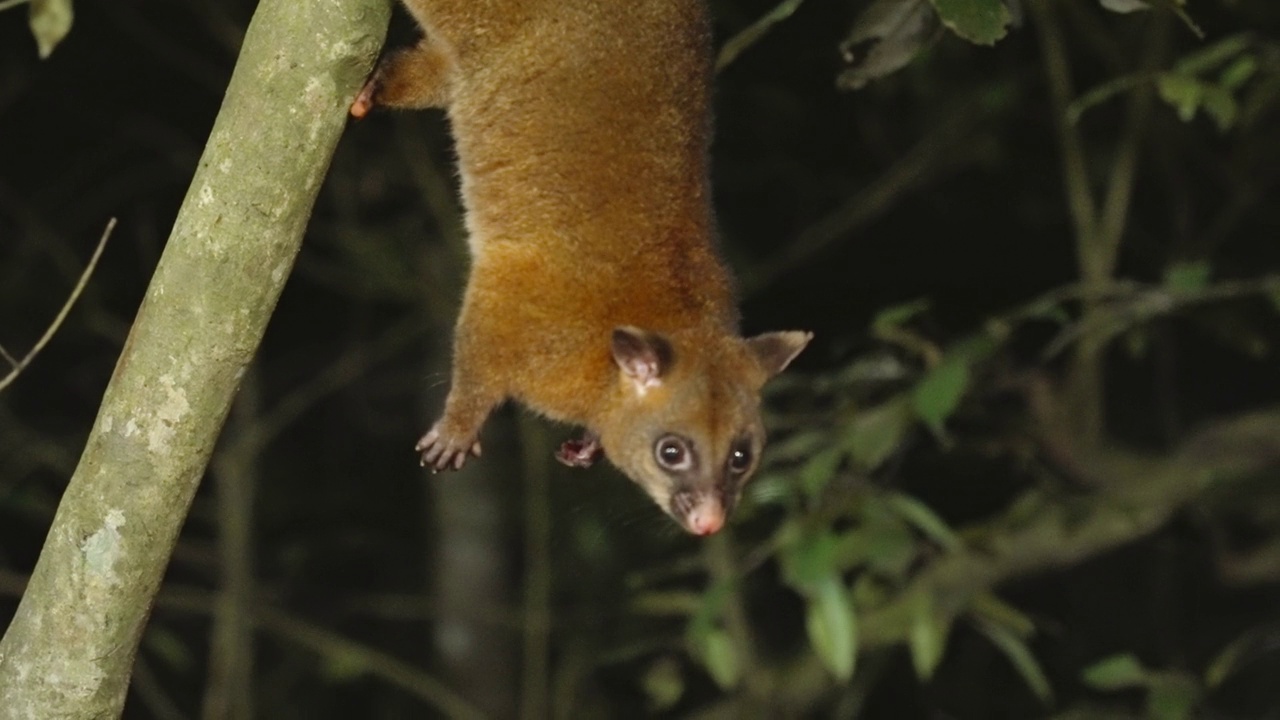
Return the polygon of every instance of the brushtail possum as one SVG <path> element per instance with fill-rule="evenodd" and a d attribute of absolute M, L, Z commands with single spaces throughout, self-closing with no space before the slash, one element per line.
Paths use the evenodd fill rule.
<path fill-rule="evenodd" d="M 796 330 L 741 338 L 730 276 L 717 254 L 708 167 L 711 68 L 708 20 L 701 0 L 403 0 L 425 34 L 417 45 L 386 56 L 354 101 L 350 113 L 360 118 L 376 107 L 446 109 L 455 140 L 472 265 L 455 334 L 452 383 L 442 416 L 417 444 L 422 464 L 437 470 L 461 468 L 469 455 L 480 456 L 479 431 L 494 406 L 513 398 L 547 417 L 585 427 L 583 438 L 563 444 L 558 459 L 584 467 L 602 454 L 644 489 L 660 507 L 691 533 L 703 535 L 719 531 L 758 462 L 764 441 L 759 405 L 763 383 L 786 367 L 812 337 Z"/>

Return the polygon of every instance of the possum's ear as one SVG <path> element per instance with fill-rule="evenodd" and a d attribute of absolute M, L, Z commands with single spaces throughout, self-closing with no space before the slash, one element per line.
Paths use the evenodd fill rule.
<path fill-rule="evenodd" d="M 812 332 L 796 331 L 780 331 L 766 333 L 747 339 L 746 343 L 749 350 L 767 379 L 781 373 L 790 363 L 807 345 L 813 338 Z"/>
<path fill-rule="evenodd" d="M 642 395 L 647 389 L 660 385 L 662 377 L 669 371 L 674 359 L 674 354 L 670 343 L 660 335 L 648 332 L 632 326 L 622 326 L 613 330 L 611 341 L 612 355 L 622 373 L 634 383 L 636 391 Z"/>

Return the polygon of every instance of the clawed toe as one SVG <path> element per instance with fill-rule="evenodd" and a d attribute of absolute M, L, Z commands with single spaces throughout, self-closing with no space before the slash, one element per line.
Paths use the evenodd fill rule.
<path fill-rule="evenodd" d="M 415 447 L 416 451 L 420 453 L 420 466 L 432 468 L 433 473 L 448 470 L 459 470 L 465 465 L 468 455 L 480 457 L 482 452 L 480 443 L 475 440 L 462 440 L 442 434 L 438 427 L 434 427 L 419 440 Z"/>

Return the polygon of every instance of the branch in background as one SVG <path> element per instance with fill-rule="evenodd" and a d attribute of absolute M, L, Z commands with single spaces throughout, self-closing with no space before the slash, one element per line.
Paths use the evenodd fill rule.
<path fill-rule="evenodd" d="M 744 297 L 756 294 L 785 274 L 813 258 L 836 242 L 848 238 L 851 233 L 882 216 L 906 197 L 949 172 L 962 167 L 973 159 L 973 144 L 962 142 L 980 122 L 983 111 L 979 103 L 971 103 L 940 123 L 880 176 L 827 215 L 807 227 L 772 257 L 756 263 L 742 275 L 740 284 Z"/>
<path fill-rule="evenodd" d="M 232 412 L 225 439 L 212 459 L 211 474 L 215 485 L 220 578 L 212 628 L 202 716 L 211 720 L 250 720 L 253 716 L 253 687 L 255 651 L 252 611 L 256 594 L 253 563 L 254 502 L 264 442 L 256 438 L 261 416 L 261 395 L 257 370 L 254 366 L 248 372 Z"/>
<path fill-rule="evenodd" d="M 321 655 L 349 665 L 353 663 L 423 700 L 442 711 L 446 717 L 468 720 L 480 719 L 486 716 L 438 680 L 422 672 L 417 668 L 390 655 L 351 640 L 337 633 L 303 622 L 283 613 L 269 609 L 263 609 L 258 612 L 259 627 L 290 642 L 310 649 Z"/>
<path fill-rule="evenodd" d="M 1083 283 L 1075 283 L 1056 288 L 1017 308 L 988 322 L 987 328 L 1002 336 L 1013 326 L 1033 319 L 1043 319 L 1050 310 L 1061 308 L 1062 304 L 1071 301 L 1090 302 L 1096 307 L 1093 315 L 1063 328 L 1046 346 L 1041 355 L 1043 362 L 1049 362 L 1074 343 L 1086 337 L 1103 344 L 1138 325 L 1186 308 L 1225 300 L 1259 296 L 1280 297 L 1280 275 L 1269 275 L 1257 278 L 1221 281 L 1195 290 L 1181 290 L 1162 285 L 1146 284 L 1128 280 L 1114 280 L 1101 287 L 1088 287 Z"/>
<path fill-rule="evenodd" d="M 523 673 L 521 687 L 521 718 L 536 720 L 548 717 L 551 656 L 550 632 L 552 623 L 552 609 L 551 602 L 553 573 L 551 555 L 550 454 L 546 450 L 546 434 L 539 420 L 528 414 L 522 414 L 517 424 L 524 465 L 523 473 L 525 501 L 524 574 Z"/>
<path fill-rule="evenodd" d="M 441 167 L 427 141 L 419 118 L 416 122 L 399 116 L 395 120 L 396 139 L 412 179 L 444 241 L 425 248 L 427 264 L 414 276 L 417 283 L 411 291 L 437 328 L 451 327 L 458 313 L 460 299 L 470 261 L 462 210 L 449 169 Z M 432 282 L 422 283 L 423 276 Z"/>
<path fill-rule="evenodd" d="M 328 660 L 348 666 L 355 662 L 368 674 L 401 688 L 444 712 L 450 717 L 481 718 L 485 716 L 428 673 L 381 651 L 332 631 L 304 621 L 273 607 L 261 598 L 256 598 L 251 607 L 252 625 L 314 652 Z M 156 595 L 156 608 L 199 615 L 213 615 L 218 612 L 216 595 L 204 589 L 168 585 Z M 0 567 L 0 596 L 21 596 L 27 586 L 28 578 Z M 406 597 L 406 603 L 420 612 L 431 604 L 429 599 Z M 513 625 L 519 622 L 504 615 L 495 620 Z M 135 677 L 136 683 L 148 683 L 151 678 Z"/>
<path fill-rule="evenodd" d="M 1075 91 L 1059 19 L 1053 11 L 1053 0 L 1038 0 L 1028 3 L 1039 36 L 1049 88 L 1050 99 L 1061 152 L 1064 187 L 1075 234 L 1075 247 L 1081 280 L 1088 288 L 1100 288 L 1112 280 L 1127 223 L 1137 174 L 1137 159 L 1145 138 L 1143 132 L 1153 100 L 1154 89 L 1148 84 L 1139 85 L 1132 93 L 1118 149 L 1110 167 L 1107 188 L 1100 208 L 1090 184 L 1088 162 L 1080 126 L 1070 121 L 1071 102 Z M 1103 354 L 1106 340 L 1084 335 L 1077 345 L 1072 370 L 1072 412 L 1082 443 L 1098 446 L 1105 434 Z M 1152 72 L 1165 55 L 1169 32 L 1168 13 L 1158 13 L 1143 60 L 1143 72 Z M 1097 325 L 1097 307 L 1086 299 L 1083 313 L 1085 325 Z"/>
<path fill-rule="evenodd" d="M 1068 110 L 1075 90 L 1064 41 L 1057 19 L 1050 8 L 1051 0 L 1035 0 L 1027 4 L 1034 18 L 1034 26 L 1038 33 L 1048 83 L 1052 114 L 1058 133 L 1059 150 L 1062 157 L 1062 173 L 1069 213 L 1077 238 L 1092 237 L 1096 221 L 1096 208 L 1087 170 L 1080 128 L 1068 122 Z M 1078 261 L 1082 268 L 1086 260 L 1078 256 Z M 1076 250 L 1081 251 L 1080 240 Z"/>
<path fill-rule="evenodd" d="M 329 396 L 348 386 L 375 366 L 421 338 L 423 330 L 417 318 L 412 317 L 386 330 L 374 340 L 362 346 L 351 348 L 322 371 L 294 388 L 272 408 L 263 412 L 256 422 L 253 432 L 248 434 L 243 441 L 251 446 L 252 452 L 261 452 L 300 417 Z"/>
<path fill-rule="evenodd" d="M 938 559 L 910 583 L 893 601 L 860 614 L 863 650 L 907 642 L 915 596 L 924 592 L 933 596 L 937 608 L 955 617 L 967 610 L 971 599 L 1013 578 L 1076 564 L 1153 533 L 1197 496 L 1280 465 L 1280 408 L 1274 408 L 1218 422 L 1189 437 L 1171 456 L 1147 457 L 1112 449 L 1093 451 L 1079 447 L 1070 465 L 1085 474 L 1088 486 L 1106 489 L 1089 496 L 1051 497 L 1036 490 L 1019 499 L 1002 517 L 969 533 L 968 549 Z"/>
<path fill-rule="evenodd" d="M 187 720 L 178 703 L 169 694 L 166 690 L 163 683 L 145 660 L 139 658 L 136 664 L 131 689 L 135 691 L 142 702 L 147 708 L 155 720 Z"/>
<path fill-rule="evenodd" d="M 60 327 L 86 286 L 105 248 L 107 242 L 116 225 L 116 218 L 110 218 L 89 261 L 68 298 L 46 331 L 27 354 L 18 361 L 0 346 L 0 356 L 12 366 L 10 373 L 0 380 L 0 391 L 2 391 L 15 380 L 52 338 Z"/>
<path fill-rule="evenodd" d="M 1049 89 L 1049 96 L 1060 148 L 1064 189 L 1070 216 L 1075 233 L 1075 247 L 1078 271 L 1086 285 L 1097 286 L 1110 276 L 1109 268 L 1099 277 L 1093 271 L 1100 267 L 1094 260 L 1098 222 L 1096 201 L 1091 187 L 1081 131 L 1079 126 L 1069 122 L 1069 108 L 1075 90 L 1062 32 L 1052 6 L 1052 0 L 1036 0 L 1028 3 L 1039 38 Z M 1072 373 L 1075 389 L 1073 415 L 1090 445 L 1098 445 L 1102 436 L 1104 379 L 1102 375 L 1099 345 L 1091 343 L 1078 346 Z"/>

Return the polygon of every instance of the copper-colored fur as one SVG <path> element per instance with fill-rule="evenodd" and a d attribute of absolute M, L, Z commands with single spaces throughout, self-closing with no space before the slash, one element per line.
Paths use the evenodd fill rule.
<path fill-rule="evenodd" d="M 357 117 L 374 107 L 446 107 L 456 141 L 473 265 L 456 331 L 453 382 L 443 416 L 419 444 L 424 464 L 440 469 L 462 466 L 468 452 L 479 455 L 478 432 L 492 407 L 511 397 L 552 418 L 585 426 L 591 447 L 597 446 L 692 532 L 718 530 L 751 468 L 728 477 L 723 462 L 731 447 L 746 448 L 751 467 L 763 441 L 758 408 L 759 387 L 803 349 L 808 333 L 771 333 L 750 341 L 737 337 L 737 315 L 729 275 L 714 251 L 708 170 L 710 68 L 707 20 L 699 0 L 404 0 L 426 35 L 416 47 L 388 56 L 351 108 Z M 676 473 L 654 461 L 656 440 L 676 433 L 700 460 L 696 472 Z"/>

